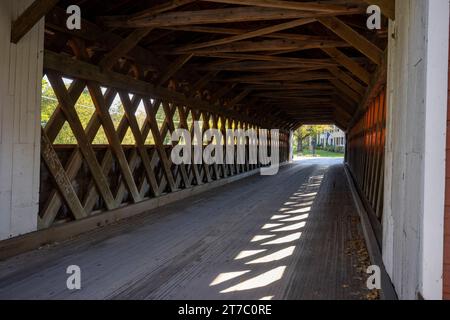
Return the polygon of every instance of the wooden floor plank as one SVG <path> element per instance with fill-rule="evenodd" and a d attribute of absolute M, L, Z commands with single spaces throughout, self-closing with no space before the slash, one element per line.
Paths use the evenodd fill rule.
<path fill-rule="evenodd" d="M 7 299 L 248 299 L 364 299 L 368 293 L 361 269 L 361 252 L 366 251 L 358 218 L 345 177 L 343 166 L 336 160 L 312 160 L 311 163 L 297 163 L 282 168 L 278 175 L 269 177 L 255 176 L 134 218 L 79 237 L 64 243 L 25 254 L 0 262 L 0 298 Z M 82 291 L 70 291 L 66 289 L 66 268 L 72 264 L 79 265 L 82 271 Z"/>

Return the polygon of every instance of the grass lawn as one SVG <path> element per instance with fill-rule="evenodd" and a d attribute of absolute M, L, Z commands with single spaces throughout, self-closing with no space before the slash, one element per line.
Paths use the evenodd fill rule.
<path fill-rule="evenodd" d="M 344 157 L 344 153 L 337 153 L 321 150 L 316 150 L 316 157 L 338 158 L 342 158 Z M 308 149 L 304 149 L 302 155 L 299 156 L 309 157 L 312 157 L 312 154 L 310 150 Z"/>

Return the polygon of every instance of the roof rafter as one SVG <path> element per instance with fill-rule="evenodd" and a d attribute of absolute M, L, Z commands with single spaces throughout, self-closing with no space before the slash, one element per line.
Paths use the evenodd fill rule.
<path fill-rule="evenodd" d="M 11 30 L 11 43 L 17 44 L 20 40 L 24 36 L 35 26 L 38 21 L 42 18 L 54 7 L 55 7 L 59 0 L 34 0 L 32 4 L 12 23 Z"/>
<path fill-rule="evenodd" d="M 202 0 L 200 1 L 209 2 L 244 5 L 269 8 L 288 9 L 305 11 L 322 12 L 335 13 L 333 14 L 345 13 L 349 8 L 348 6 L 331 3 L 305 2 L 286 1 L 274 0 Z"/>
<path fill-rule="evenodd" d="M 189 45 L 178 49 L 178 51 L 187 51 L 209 47 L 221 45 L 238 41 L 257 37 L 270 34 L 279 31 L 293 28 L 316 21 L 316 20 L 311 18 L 305 19 L 301 18 L 303 19 L 299 19 L 285 23 L 279 24 L 264 28 L 240 34 L 226 38 L 211 41 L 207 42 Z"/>
<path fill-rule="evenodd" d="M 361 35 L 341 20 L 335 17 L 320 17 L 318 21 L 335 33 L 370 59 L 379 66 L 381 63 L 383 51 L 365 37 Z"/>
<path fill-rule="evenodd" d="M 147 17 L 139 19 L 125 20 L 121 17 L 101 17 L 100 20 L 106 27 L 131 28 L 158 27 L 210 24 L 217 24 L 239 22 L 274 20 L 284 20 L 304 18 L 316 18 L 320 17 L 333 16 L 335 13 L 325 12 L 309 12 L 285 9 L 279 9 L 256 7 L 233 7 L 235 8 L 214 9 L 191 11 L 184 11 L 164 13 L 149 18 Z M 342 14 L 348 15 L 361 13 L 361 9 L 347 9 Z"/>

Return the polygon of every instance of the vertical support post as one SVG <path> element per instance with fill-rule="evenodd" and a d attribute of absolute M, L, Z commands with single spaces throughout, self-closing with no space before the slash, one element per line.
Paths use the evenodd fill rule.
<path fill-rule="evenodd" d="M 293 161 L 294 157 L 294 133 L 291 129 L 289 136 L 289 157 L 288 161 L 291 162 Z"/>
<path fill-rule="evenodd" d="M 38 212 L 40 159 L 40 104 L 43 61 L 44 24 L 43 18 L 27 33 L 17 45 L 10 43 L 11 23 L 31 4 L 31 0 L 8 0 L 0 2 L 0 146 L 0 240 L 37 230 Z"/>
<path fill-rule="evenodd" d="M 427 61 L 426 90 L 425 104 L 426 106 L 425 127 L 424 176 L 424 200 L 423 233 L 422 277 L 422 284 L 421 288 L 423 297 L 427 299 L 442 299 L 443 285 L 442 279 L 443 269 L 444 223 L 445 186 L 446 162 L 446 143 L 447 121 L 446 115 L 448 104 L 448 72 L 449 50 L 449 0 L 437 0 L 428 2 Z"/>
<path fill-rule="evenodd" d="M 396 1 L 396 22 L 390 22 L 388 76 L 388 98 L 384 212 L 383 221 L 383 259 L 400 299 L 415 299 L 421 297 L 428 299 L 441 299 L 443 291 L 442 283 L 443 267 L 445 173 L 445 154 L 448 84 L 449 4 L 448 0 L 423 1 L 415 0 Z"/>

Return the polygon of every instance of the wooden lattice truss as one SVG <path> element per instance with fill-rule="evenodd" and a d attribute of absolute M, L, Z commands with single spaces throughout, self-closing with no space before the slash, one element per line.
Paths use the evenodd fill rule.
<path fill-rule="evenodd" d="M 59 214 L 66 219 L 81 219 L 104 210 L 112 210 L 129 203 L 137 203 L 171 192 L 250 171 L 260 166 L 253 164 L 249 164 L 247 148 L 245 165 L 218 164 L 214 165 L 172 165 L 170 158 L 171 146 L 163 144 L 163 137 L 176 128 L 188 129 L 194 137 L 194 121 L 202 120 L 204 131 L 210 128 L 219 129 L 226 136 L 226 130 L 231 128 L 254 129 L 262 128 L 257 125 L 209 112 L 199 110 L 146 96 L 136 95 L 131 99 L 128 92 L 110 88 L 103 90 L 98 82 L 75 79 L 67 90 L 61 74 L 48 70 L 46 74 L 54 91 L 59 103 L 49 121 L 42 130 L 42 157 L 48 170 L 50 180 L 55 184 L 49 193 L 41 196 L 42 207 L 39 221 L 41 229 L 51 226 Z M 86 87 L 88 89 L 96 111 L 84 129 L 74 104 Z M 64 157 L 65 165 L 61 160 L 61 153 L 68 146 L 54 145 L 55 139 L 66 121 L 78 143 L 70 149 L 70 156 Z M 125 114 L 116 130 L 111 118 L 109 110 L 115 96 L 119 95 Z M 109 144 L 103 148 L 92 143 L 101 126 L 106 134 Z M 282 131 L 280 140 L 282 161 L 286 161 L 288 156 L 288 134 Z M 145 106 L 146 120 L 141 129 L 135 115 L 137 108 L 141 103 Z M 132 132 L 136 146 L 126 146 L 121 143 L 128 129 Z M 165 120 L 159 128 L 155 116 L 159 108 L 164 108 Z M 91 178 L 87 180 L 79 176 L 85 166 Z M 154 138 L 154 145 L 144 144 L 149 134 Z M 175 112 L 179 113 L 180 121 L 176 127 L 173 120 Z M 43 185 L 47 181 L 44 171 Z"/>

